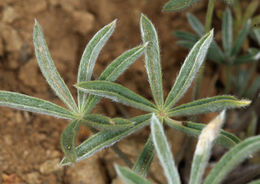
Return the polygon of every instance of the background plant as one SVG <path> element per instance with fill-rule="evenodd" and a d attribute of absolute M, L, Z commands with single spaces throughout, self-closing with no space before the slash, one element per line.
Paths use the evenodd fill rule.
<path fill-rule="evenodd" d="M 237 81 L 239 78 L 240 80 L 236 84 L 240 89 L 236 92 L 242 96 L 241 91 L 242 91 L 249 87 L 249 82 L 246 80 L 249 80 L 252 74 L 255 69 L 255 64 L 251 67 L 252 72 L 247 72 L 247 75 L 240 73 L 238 65 L 250 63 L 259 61 L 260 52 L 259 48 L 248 48 L 248 53 L 242 55 L 238 55 L 241 51 L 243 45 L 249 34 L 251 26 L 251 20 L 249 19 L 245 22 L 236 37 L 233 29 L 233 17 L 231 12 L 228 7 L 223 14 L 222 19 L 222 43 L 224 50 L 223 52 L 217 44 L 217 43 L 213 41 L 207 56 L 210 60 L 222 65 L 226 66 L 226 87 L 225 92 L 229 92 L 231 87 L 232 78 Z M 201 37 L 205 31 L 202 24 L 195 16 L 191 14 L 187 14 L 188 21 L 192 28 L 197 34 L 197 36 L 192 33 L 181 31 L 177 31 L 173 33 L 177 38 L 182 39 L 178 43 L 182 46 L 187 48 L 191 48 L 199 37 Z M 259 87 L 257 82 L 254 82 L 251 88 L 254 93 L 257 91 L 254 89 Z M 236 68 L 238 75 L 231 75 L 231 67 Z M 241 83 L 242 83 L 240 78 L 244 79 L 242 87 Z M 234 41 L 232 40 L 234 36 Z M 239 76 L 241 74 L 243 76 Z"/>

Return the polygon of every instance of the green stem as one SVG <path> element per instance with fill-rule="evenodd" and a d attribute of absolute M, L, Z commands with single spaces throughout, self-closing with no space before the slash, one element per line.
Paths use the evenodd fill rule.
<path fill-rule="evenodd" d="M 205 27 L 205 31 L 206 33 L 210 31 L 211 27 L 213 14 L 215 2 L 215 0 L 209 0 L 207 12 L 206 17 Z"/>
<path fill-rule="evenodd" d="M 208 5 L 206 16 L 205 27 L 205 33 L 209 32 L 211 28 L 212 19 L 214 10 L 215 2 L 215 0 L 209 0 Z M 204 74 L 205 63 L 204 61 L 199 71 L 198 77 L 196 81 L 195 87 L 193 93 L 193 99 L 195 100 L 199 98 L 200 96 L 200 90 L 202 82 L 202 81 Z"/>
<path fill-rule="evenodd" d="M 226 94 L 230 92 L 231 80 L 231 70 L 230 66 L 226 66 L 226 81 L 225 92 Z"/>

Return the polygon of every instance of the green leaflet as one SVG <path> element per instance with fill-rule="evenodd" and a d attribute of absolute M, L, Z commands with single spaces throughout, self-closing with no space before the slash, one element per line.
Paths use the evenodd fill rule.
<path fill-rule="evenodd" d="M 141 96 L 126 88 L 118 84 L 112 82 L 106 81 L 101 81 L 97 80 L 95 81 L 83 82 L 75 85 L 76 87 L 77 88 L 87 93 L 88 93 L 99 96 L 108 98 L 116 102 L 118 102 L 146 111 L 151 112 L 155 110 L 155 106 L 149 101 Z"/>
<path fill-rule="evenodd" d="M 177 121 L 167 118 L 166 117 L 165 121 L 169 126 L 177 130 L 192 136 L 197 137 L 200 135 L 201 131 L 205 126 L 205 124 L 189 122 L 183 122 Z M 216 143 L 226 148 L 230 148 L 234 146 L 240 142 L 239 138 L 238 138 L 234 135 L 228 132 L 221 130 L 219 135 L 216 139 Z"/>
<path fill-rule="evenodd" d="M 244 25 L 247 21 L 249 19 L 253 16 L 257 9 L 259 4 L 259 1 L 251 1 L 251 2 L 247 7 L 243 16 L 242 24 L 243 23 Z"/>
<path fill-rule="evenodd" d="M 260 150 L 260 136 L 255 136 L 247 139 L 243 141 L 234 147 L 223 156 L 220 160 L 213 168 L 209 174 L 206 178 L 204 182 L 204 184 L 218 184 L 225 178 L 228 173 L 247 158 L 254 153 Z"/>
<path fill-rule="evenodd" d="M 234 43 L 234 45 L 232 49 L 231 55 L 234 56 L 236 56 L 239 52 L 240 51 L 243 44 L 249 32 L 251 23 L 251 22 L 250 18 L 244 25 L 243 27 L 240 31 Z"/>
<path fill-rule="evenodd" d="M 148 124 L 151 116 L 151 114 L 145 114 L 147 115 L 138 116 L 134 118 L 133 118 L 129 120 L 136 123 L 133 127 L 127 129 L 116 131 L 102 131 L 92 136 L 76 147 L 77 159 L 76 161 L 78 162 L 91 156 L 97 152 L 107 147 L 111 146 L 123 138 L 145 126 Z M 60 164 L 61 166 L 70 165 L 71 163 L 67 158 L 63 158 Z"/>
<path fill-rule="evenodd" d="M 134 123 L 128 120 L 121 118 L 113 118 L 113 119 L 102 115 L 96 114 L 89 114 L 83 117 L 82 123 L 89 127 L 96 128 L 94 129 L 107 130 L 114 131 L 122 129 L 130 128 L 130 127 L 134 126 Z"/>
<path fill-rule="evenodd" d="M 139 156 L 132 169 L 133 171 L 142 176 L 146 176 L 150 168 L 150 166 L 154 157 L 155 151 L 151 136 L 152 135 L 150 135 Z"/>
<path fill-rule="evenodd" d="M 217 137 L 224 121 L 225 117 L 225 111 L 223 111 L 223 112 L 211 121 L 208 125 L 203 128 L 199 137 L 195 152 L 193 157 L 192 166 L 190 177 L 189 184 L 200 184 L 206 167 L 209 159 L 212 147 L 214 143 L 215 138 Z"/>
<path fill-rule="evenodd" d="M 37 98 L 18 93 L 5 91 L 0 90 L 0 105 L 27 111 L 34 112 L 42 114 L 44 114 L 60 118 L 69 119 L 74 119 L 75 117 L 71 112 L 64 108 L 50 102 Z"/>
<path fill-rule="evenodd" d="M 220 111 L 226 109 L 242 107 L 244 107 L 250 104 L 252 102 L 248 100 L 239 100 L 233 96 L 229 96 L 225 95 L 227 96 L 215 96 L 213 97 L 196 100 L 192 102 L 177 106 L 178 107 L 173 108 L 167 113 L 169 117 L 178 116 L 185 116 L 194 115 L 212 112 Z"/>
<path fill-rule="evenodd" d="M 223 16 L 222 21 L 222 39 L 224 50 L 226 55 L 229 56 L 231 55 L 232 44 L 233 38 L 233 27 L 232 16 L 231 12 L 229 8 L 226 8 L 226 9 Z"/>
<path fill-rule="evenodd" d="M 81 59 L 78 71 L 77 83 L 79 83 L 85 81 L 89 81 L 91 78 L 96 60 L 101 50 L 114 31 L 116 24 L 116 20 L 113 21 L 113 22 L 107 25 L 97 32 L 91 40 L 90 40 L 85 49 Z M 84 107 L 87 95 L 83 92 L 78 90 L 78 100 L 79 108 L 82 110 Z"/>
<path fill-rule="evenodd" d="M 162 82 L 162 75 L 161 70 L 160 53 L 158 40 L 158 36 L 154 26 L 150 20 L 144 15 L 142 13 L 141 17 L 140 22 L 141 33 L 144 44 L 148 42 L 148 45 L 145 51 L 145 65 L 148 76 L 148 78 L 152 92 L 155 103 L 157 106 L 162 107 L 164 102 L 162 101 L 164 100 Z"/>
<path fill-rule="evenodd" d="M 185 40 L 179 40 L 178 39 L 177 44 L 185 48 L 190 49 L 193 47 L 196 42 Z"/>
<path fill-rule="evenodd" d="M 179 174 L 174 162 L 173 157 L 164 132 L 162 124 L 155 115 L 156 114 L 153 114 L 151 120 L 151 130 L 152 138 L 154 145 L 156 151 L 161 164 L 164 170 L 164 173 L 167 179 L 168 183 L 169 184 L 181 184 Z"/>
<path fill-rule="evenodd" d="M 191 5 L 198 0 L 170 0 L 164 5 L 163 10 L 164 11 L 169 12 L 173 12 L 182 10 L 189 7 Z"/>
<path fill-rule="evenodd" d="M 58 97 L 66 104 L 68 108 L 74 112 L 77 112 L 78 110 L 77 106 L 68 88 L 61 77 L 56 68 L 50 54 L 46 43 L 44 37 L 42 30 L 38 22 L 35 19 L 35 23 L 33 33 L 33 41 L 35 49 L 36 58 L 41 71 L 48 83 L 55 92 Z"/>
<path fill-rule="evenodd" d="M 60 139 L 60 142 L 62 150 L 64 153 L 66 157 L 71 163 L 75 163 L 75 162 L 77 158 L 75 147 L 76 137 L 79 126 L 80 125 L 79 120 L 75 120 L 69 124 L 63 132 Z"/>
<path fill-rule="evenodd" d="M 189 13 L 187 13 L 187 18 L 189 23 L 194 31 L 201 37 L 203 36 L 205 29 L 204 31 L 204 26 L 202 24 L 193 14 Z"/>
<path fill-rule="evenodd" d="M 200 38 L 192 33 L 183 31 L 174 31 L 173 34 L 174 36 L 180 39 L 193 42 L 194 44 L 193 43 L 192 47 L 199 39 Z M 191 46 L 190 48 L 192 48 Z"/>
<path fill-rule="evenodd" d="M 213 38 L 213 30 L 207 34 L 200 39 L 193 47 L 186 58 L 183 64 L 175 82 L 170 92 L 169 93 L 165 103 L 165 108 L 169 108 L 176 104 L 178 101 L 184 94 L 191 84 L 200 67 L 203 62 L 209 47 Z"/>
<path fill-rule="evenodd" d="M 150 182 L 144 178 L 140 176 L 131 170 L 125 167 L 120 167 L 122 166 L 115 165 L 115 168 L 117 173 L 124 182 L 128 184 L 150 184 Z"/>
<path fill-rule="evenodd" d="M 136 47 L 125 52 L 114 60 L 102 73 L 99 78 L 99 80 L 115 81 L 133 62 L 142 55 L 143 52 L 147 45 L 148 44 L 144 44 Z M 101 97 L 93 95 L 89 95 L 86 103 L 85 112 L 86 113 L 90 112 L 95 105 L 100 101 Z"/>

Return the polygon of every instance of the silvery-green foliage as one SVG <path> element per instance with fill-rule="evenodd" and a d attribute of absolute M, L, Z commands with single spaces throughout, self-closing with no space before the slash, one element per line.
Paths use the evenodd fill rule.
<path fill-rule="evenodd" d="M 151 120 L 151 130 L 152 138 L 157 154 L 165 173 L 167 180 L 169 184 L 180 184 L 180 179 L 178 171 L 175 165 L 174 160 L 172 156 L 171 150 L 166 137 L 163 129 L 162 122 L 160 122 L 156 116 L 156 115 L 153 114 Z"/>
<path fill-rule="evenodd" d="M 198 139 L 198 141 L 195 152 L 193 158 L 192 166 L 190 176 L 189 184 L 200 184 L 207 164 L 209 159 L 214 140 L 215 140 L 218 135 L 224 121 L 225 115 L 225 111 L 223 111 L 223 112 L 208 124 L 202 131 Z"/>
<path fill-rule="evenodd" d="M 75 85 L 79 90 L 101 97 L 105 97 L 117 102 L 148 112 L 146 118 L 133 126 L 133 127 L 118 131 L 123 133 L 112 132 L 115 135 L 104 133 L 108 131 L 101 132 L 93 136 L 93 143 L 91 138 L 80 145 L 76 149 L 78 160 L 86 158 L 95 152 L 101 150 L 102 146 L 105 147 L 112 145 L 116 141 L 135 131 L 136 127 L 147 125 L 147 121 L 151 118 L 151 113 L 155 113 L 151 121 L 157 117 L 161 123 L 165 122 L 171 127 L 193 136 L 198 136 L 204 127 L 204 125 L 192 122 L 184 123 L 176 121 L 169 118 L 180 115 L 192 115 L 196 114 L 220 111 L 224 109 L 231 108 L 244 107 L 251 103 L 247 100 L 239 100 L 231 96 L 219 96 L 200 100 L 172 108 L 180 99 L 185 93 L 190 86 L 198 71 L 205 57 L 213 38 L 213 30 L 202 36 L 202 38 L 198 40 L 186 58 L 174 84 L 164 103 L 161 76 L 161 69 L 159 47 L 158 37 L 154 26 L 150 20 L 144 15 L 141 15 L 140 21 L 142 40 L 148 45 L 145 49 L 145 65 L 148 76 L 150 86 L 155 103 L 153 103 L 132 91 L 120 85 L 113 82 L 99 80 L 82 82 Z M 140 175 L 144 176 L 147 174 L 153 158 L 155 150 L 153 141 L 151 135 L 134 165 L 132 170 Z M 230 133 L 221 130 L 216 142 L 228 148 L 229 148 L 235 145 L 239 142 L 238 138 Z M 89 146 L 89 144 L 96 144 L 95 140 L 100 140 L 109 135 L 108 141 L 104 144 L 100 143 L 96 146 Z M 70 164 L 69 160 L 65 158 L 62 163 L 65 165 Z M 137 121 L 131 118 L 131 121 L 137 122 Z"/>
<path fill-rule="evenodd" d="M 180 72 L 164 104 L 164 99 L 162 85 L 162 75 L 160 59 L 158 36 L 153 24 L 148 18 L 142 15 L 140 21 L 143 44 L 125 52 L 114 60 L 103 72 L 96 81 L 90 81 L 96 59 L 101 49 L 111 35 L 115 27 L 115 21 L 104 27 L 91 39 L 84 52 L 80 64 L 78 78 L 78 83 L 75 85 L 78 89 L 78 104 L 77 106 L 68 88 L 58 72 L 50 55 L 39 23 L 36 20 L 34 28 L 34 42 L 37 61 L 46 80 L 57 95 L 66 105 L 68 109 L 59 106 L 47 101 L 17 93 L 4 91 L 0 91 L 0 105 L 39 113 L 72 120 L 72 121 L 65 129 L 61 136 L 61 147 L 64 152 L 65 156 L 61 161 L 61 165 L 69 165 L 89 157 L 101 150 L 114 144 L 130 134 L 139 130 L 151 122 L 156 120 L 155 115 L 161 123 L 165 122 L 172 127 L 191 135 L 198 136 L 203 128 L 203 125 L 197 123 L 189 122 L 185 125 L 169 118 L 176 115 L 189 115 L 194 114 L 189 109 L 200 107 L 201 110 L 195 113 L 203 113 L 217 111 L 228 108 L 233 108 L 247 106 L 251 101 L 239 100 L 230 96 L 225 96 L 199 100 L 194 102 L 171 109 L 179 100 L 184 94 L 191 84 L 205 57 L 210 44 L 213 39 L 213 30 L 202 36 L 194 46 L 185 60 Z M 155 103 L 151 102 L 143 97 L 128 89 L 113 82 L 144 52 L 145 54 L 145 65 L 148 75 L 150 85 Z M 106 97 L 118 102 L 140 109 L 149 113 L 128 119 L 118 118 L 109 118 L 105 116 L 97 114 L 89 114 L 102 97 Z M 151 136 L 133 167 L 133 171 L 142 175 L 146 175 L 148 171 L 154 155 L 155 151 Z M 76 147 L 75 142 L 78 129 L 82 124 L 93 130 L 101 130 Z M 217 137 L 216 142 L 229 148 L 235 145 L 240 140 L 233 135 L 224 131 L 220 131 L 220 136 Z M 125 174 L 130 173 L 126 170 L 122 170 Z M 174 169 L 167 166 L 168 169 Z"/>
<path fill-rule="evenodd" d="M 202 176 L 203 176 L 209 160 L 211 151 L 215 140 L 220 132 L 220 129 L 224 121 L 225 113 L 224 111 L 210 122 L 202 131 L 199 138 L 194 155 L 192 163 L 192 167 L 190 176 L 189 181 L 190 184 L 221 184 L 221 183 L 229 173 L 231 171 L 238 165 L 246 159 L 251 157 L 256 152 L 260 151 L 260 136 L 256 136 L 248 138 L 241 142 L 236 145 L 224 154 L 224 155 L 214 166 L 207 176 L 203 182 Z M 153 141 L 155 145 L 156 151 L 159 158 L 161 164 L 164 170 L 168 183 L 172 183 L 176 184 L 180 183 L 179 178 L 179 174 L 177 169 L 174 164 L 174 160 L 172 158 L 172 154 L 169 148 L 162 124 L 158 118 L 153 114 L 151 120 L 151 129 Z M 137 184 L 141 181 L 148 182 L 145 178 L 140 178 L 140 175 L 136 175 L 131 171 L 125 168 L 119 167 L 125 171 L 124 175 L 116 168 L 117 173 L 126 183 L 130 183 Z M 249 183 L 250 184 L 258 184 L 260 180 L 256 180 Z"/>
<path fill-rule="evenodd" d="M 61 118 L 72 120 L 61 135 L 61 146 L 66 158 L 71 163 L 80 160 L 78 151 L 75 147 L 75 141 L 78 129 L 80 124 L 86 125 L 87 127 L 104 130 L 101 135 L 105 134 L 109 136 L 121 135 L 119 137 L 112 139 L 112 143 L 107 140 L 102 144 L 98 144 L 98 148 L 92 147 L 92 150 L 101 149 L 109 144 L 114 144 L 113 140 L 117 140 L 145 125 L 145 119 L 136 117 L 136 122 L 119 118 L 113 118 L 113 119 L 100 115 L 90 115 L 89 113 L 100 100 L 100 98 L 92 95 L 87 96 L 84 92 L 80 91 L 78 93 L 78 106 L 76 103 L 64 81 L 58 72 L 52 59 L 47 46 L 41 27 L 37 21 L 35 20 L 33 35 L 33 41 L 35 48 L 36 59 L 43 75 L 50 86 L 54 90 L 56 94 L 66 105 L 68 109 L 59 106 L 48 101 L 33 97 L 18 93 L 5 91 L 0 91 L 0 105 L 27 111 L 39 113 Z M 78 73 L 78 82 L 87 81 L 91 78 L 95 62 L 100 51 L 112 33 L 115 27 L 116 21 L 114 21 L 97 32 L 87 45 L 82 57 Z M 125 52 L 114 60 L 104 71 L 99 78 L 101 80 L 115 81 L 137 58 L 141 56 L 147 44 L 144 44 L 136 47 Z M 110 134 L 110 130 L 114 132 L 114 134 Z M 103 139 L 98 138 L 98 141 L 103 140 Z M 140 121 L 144 123 L 137 124 Z M 85 151 L 82 155 L 86 155 Z"/>

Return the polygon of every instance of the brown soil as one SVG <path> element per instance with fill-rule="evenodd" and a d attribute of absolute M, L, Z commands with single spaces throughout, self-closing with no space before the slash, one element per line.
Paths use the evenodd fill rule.
<path fill-rule="evenodd" d="M 116 18 L 118 19 L 116 30 L 99 57 L 95 67 L 95 75 L 98 76 L 107 65 L 124 51 L 141 43 L 139 27 L 139 19 L 142 12 L 150 18 L 157 28 L 160 40 L 165 93 L 169 91 L 180 67 L 188 51 L 176 45 L 176 40 L 171 34 L 173 30 L 189 30 L 185 16 L 186 12 L 166 14 L 160 11 L 165 1 L 157 0 L 133 0 L 129 1 L 107 0 L 92 1 L 88 0 L 29 0 L 25 1 L 19 0 L 0 0 L 0 90 L 14 91 L 38 97 L 63 105 L 55 95 L 45 81 L 36 63 L 32 41 L 32 31 L 35 17 L 39 22 L 43 29 L 51 53 L 59 72 L 76 97 L 76 92 L 72 85 L 76 83 L 77 69 L 82 52 L 86 44 L 96 31 Z M 59 141 L 59 136 L 68 123 L 64 120 L 36 114 L 0 107 L 0 183 L 11 184 L 17 183 L 40 184 L 70 183 L 77 184 L 89 184 L 120 183 L 113 168 L 113 163 L 124 164 L 111 149 L 107 149 L 90 158 L 78 163 L 71 167 L 59 167 L 58 163 L 62 157 Z M 140 59 L 116 81 L 150 99 L 151 95 L 142 58 Z M 119 147 L 134 161 L 146 140 L 149 130 L 148 128 L 136 135 L 130 136 L 119 143 Z M 115 104 L 103 99 L 95 111 L 111 116 L 121 116 L 124 110 L 131 116 L 141 113 L 136 110 Z M 213 69 L 207 65 L 205 81 L 204 79 L 202 96 L 214 96 L 217 92 L 215 86 Z M 167 128 L 168 139 L 174 141 L 173 152 L 177 153 L 184 138 L 183 134 Z M 158 170 L 162 171 L 156 159 L 151 172 L 156 173 L 153 181 L 165 183 L 165 179 L 162 174 L 158 174 Z M 196 13 L 202 20 L 205 15 L 205 3 L 202 2 L 188 10 Z M 79 142 L 91 135 L 87 128 L 82 127 L 79 134 Z M 182 102 L 190 100 L 191 94 L 190 90 Z M 212 118 L 211 114 L 201 120 L 205 122 Z"/>

